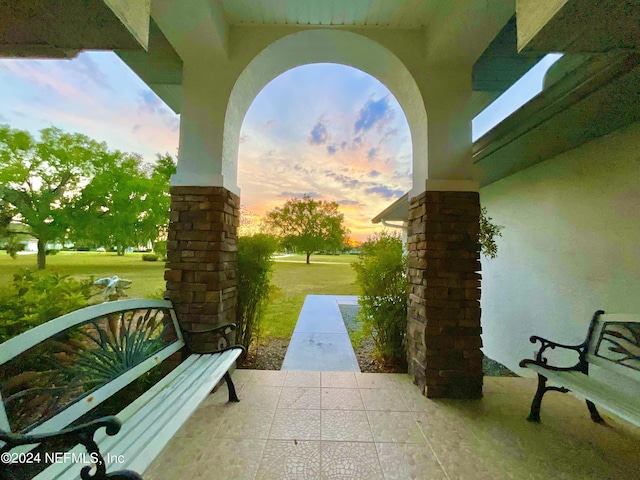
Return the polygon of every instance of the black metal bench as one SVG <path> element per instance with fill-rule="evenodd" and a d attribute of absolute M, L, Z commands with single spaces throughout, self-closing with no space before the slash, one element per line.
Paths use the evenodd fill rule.
<path fill-rule="evenodd" d="M 85 308 L 43 324 L 0 345 L 0 479 L 38 478 L 43 479 L 138 479 L 175 433 L 221 380 L 225 378 L 229 391 L 229 401 L 239 401 L 229 372 L 244 347 L 232 345 L 230 336 L 236 325 L 228 325 L 197 332 L 180 329 L 170 301 L 134 299 L 107 303 Z M 171 356 L 186 347 L 190 348 L 181 363 L 118 413 L 79 424 L 107 399 L 118 399 L 123 389 Z"/>
<path fill-rule="evenodd" d="M 538 374 L 538 386 L 532 404 L 528 421 L 540 422 L 540 409 L 543 396 L 548 391 L 571 392 L 576 396 L 585 400 L 591 416 L 592 420 L 599 423 L 604 422 L 596 407 L 597 405 L 640 427 L 640 315 L 606 314 L 602 311 L 597 311 L 593 316 L 585 341 L 578 345 L 564 345 L 536 336 L 529 338 L 532 343 L 540 342 L 541 346 L 534 359 L 525 359 L 520 362 L 520 366 L 532 369 Z M 578 356 L 577 363 L 568 367 L 560 367 L 549 363 L 548 355 L 555 349 L 572 352 Z"/>

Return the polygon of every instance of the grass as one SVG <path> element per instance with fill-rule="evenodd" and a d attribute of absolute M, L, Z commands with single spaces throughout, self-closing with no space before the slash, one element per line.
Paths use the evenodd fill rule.
<path fill-rule="evenodd" d="M 142 253 L 129 253 L 120 257 L 110 252 L 59 252 L 58 254 L 47 256 L 47 268 L 43 272 L 56 273 L 63 275 L 70 275 L 79 280 L 88 279 L 92 276 L 96 279 L 115 275 L 133 281 L 132 286 L 126 291 L 129 298 L 160 298 L 165 290 L 164 271 L 164 261 L 146 262 L 142 260 Z M 24 267 L 36 271 L 36 255 L 18 255 L 15 260 L 4 252 L 0 250 L 0 285 L 4 285 L 10 282 L 14 273 Z"/>
<path fill-rule="evenodd" d="M 295 255 L 275 260 L 272 282 L 273 288 L 272 298 L 265 311 L 262 327 L 263 338 L 290 338 L 292 334 L 305 298 L 307 294 L 357 295 L 354 270 L 349 265 L 359 257 L 352 255 L 311 255 L 311 264 L 305 264 L 305 255 Z M 134 282 L 126 292 L 129 298 L 160 298 L 165 289 L 164 274 L 164 261 L 146 262 L 141 259 L 142 253 L 129 253 L 121 257 L 109 252 L 60 252 L 47 258 L 47 268 L 44 272 L 54 272 L 63 275 L 70 275 L 78 279 L 98 278 L 116 275 Z M 15 260 L 0 250 L 0 286 L 10 282 L 13 274 L 22 268 L 36 269 L 36 255 L 19 255 Z"/>
<path fill-rule="evenodd" d="M 349 266 L 359 257 L 346 255 L 335 256 L 325 255 L 312 255 L 310 265 L 305 264 L 303 254 L 276 260 L 272 280 L 273 290 L 271 300 L 265 311 L 262 325 L 263 337 L 282 338 L 290 338 L 292 334 L 305 298 L 307 294 L 357 295 L 355 271 Z M 315 262 L 332 262 L 330 263 L 313 263 Z M 300 259 L 304 263 L 297 263 Z"/>

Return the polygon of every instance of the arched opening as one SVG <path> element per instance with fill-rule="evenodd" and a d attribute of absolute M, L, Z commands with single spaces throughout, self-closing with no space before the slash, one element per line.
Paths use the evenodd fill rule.
<path fill-rule="evenodd" d="M 254 58 L 239 76 L 230 95 L 225 117 L 222 162 L 223 173 L 226 178 L 237 179 L 237 160 L 242 122 L 251 104 L 260 91 L 272 80 L 281 74 L 298 66 L 317 63 L 334 63 L 353 67 L 367 73 L 385 85 L 397 100 L 405 115 L 409 126 L 411 137 L 413 178 L 423 181 L 427 176 L 427 117 L 423 99 L 412 75 L 402 62 L 386 48 L 370 39 L 352 32 L 328 30 L 310 30 L 292 34 L 274 42 Z"/>
<path fill-rule="evenodd" d="M 355 68 L 339 64 L 315 63 L 290 69 L 272 80 L 257 94 L 244 119 L 240 136 L 238 182 L 242 194 L 241 233 L 245 236 L 265 230 L 246 224 L 248 214 L 259 221 L 267 211 L 284 205 L 288 200 L 309 195 L 313 201 L 336 202 L 353 243 L 365 241 L 380 225 L 371 224 L 372 217 L 411 188 L 411 136 L 408 123 L 400 105 L 390 91 L 375 78 Z M 313 255 L 311 265 L 306 265 L 301 251 L 276 258 L 272 283 L 274 293 L 264 312 L 260 345 L 253 348 L 246 364 L 251 367 L 272 368 L 289 370 L 342 370 L 369 371 L 382 367 L 373 361 L 374 339 L 362 334 L 362 325 L 355 321 L 358 290 L 355 271 L 350 266 L 358 257 L 341 250 L 325 250 L 328 255 Z M 349 335 L 361 338 L 353 350 Z M 320 315 L 323 320 L 320 326 L 312 319 Z M 251 239 L 239 238 L 240 246 Z M 401 322 L 407 321 L 404 311 Z"/>

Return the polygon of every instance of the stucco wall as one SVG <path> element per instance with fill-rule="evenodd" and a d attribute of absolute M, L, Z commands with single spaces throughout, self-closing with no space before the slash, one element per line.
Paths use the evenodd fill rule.
<path fill-rule="evenodd" d="M 482 259 L 483 276 L 481 301 L 484 351 L 486 355 L 523 374 L 528 374 L 517 366 L 521 358 L 530 357 L 535 347 L 527 341 L 530 335 L 536 334 L 564 343 L 580 343 L 584 338 L 590 318 L 595 310 L 602 309 L 609 313 L 640 313 L 640 123 L 637 123 L 487 186 L 481 189 L 481 201 L 497 224 L 504 226 L 503 237 L 498 239 L 499 249 L 497 260 Z"/>

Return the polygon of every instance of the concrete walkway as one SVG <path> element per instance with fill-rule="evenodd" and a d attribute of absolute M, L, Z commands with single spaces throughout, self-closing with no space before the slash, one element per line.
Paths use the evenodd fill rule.
<path fill-rule="evenodd" d="M 305 300 L 284 359 L 281 370 L 332 371 L 361 372 L 339 309 L 338 304 L 357 304 L 357 297 L 325 295 L 308 295 Z"/>

